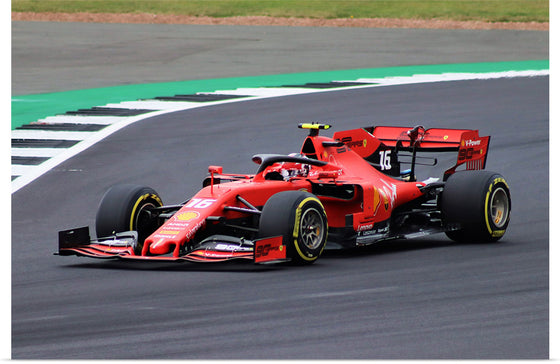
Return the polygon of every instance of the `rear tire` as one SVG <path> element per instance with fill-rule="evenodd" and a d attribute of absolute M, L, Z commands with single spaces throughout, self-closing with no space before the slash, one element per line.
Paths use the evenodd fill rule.
<path fill-rule="evenodd" d="M 273 195 L 266 203 L 263 208 L 259 224 L 259 237 L 283 236 L 283 242 L 287 249 L 287 257 L 291 259 L 293 263 L 301 265 L 313 263 L 319 258 L 326 244 L 328 231 L 327 215 L 319 199 L 311 193 L 300 191 L 284 191 Z"/>
<path fill-rule="evenodd" d="M 99 206 L 96 217 L 96 233 L 98 238 L 110 236 L 120 232 L 131 231 L 136 231 L 138 234 L 138 240 L 134 250 L 136 254 L 140 254 L 145 239 L 155 231 L 159 227 L 158 220 L 150 214 L 150 210 L 154 208 L 163 206 L 162 201 L 156 191 L 149 187 L 127 184 L 112 186 L 104 195 Z"/>
<path fill-rule="evenodd" d="M 448 226 L 459 225 L 459 230 L 446 231 L 446 235 L 454 241 L 463 242 L 491 242 L 499 240 L 504 235 L 510 220 L 511 204 L 510 191 L 506 181 L 500 174 L 488 171 L 462 171 L 452 174 L 447 181 L 441 196 L 441 207 L 444 221 Z"/>

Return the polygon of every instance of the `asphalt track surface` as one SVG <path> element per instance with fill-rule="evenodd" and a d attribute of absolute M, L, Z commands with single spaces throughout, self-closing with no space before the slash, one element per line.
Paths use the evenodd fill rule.
<path fill-rule="evenodd" d="M 78 359 L 430 359 L 435 358 L 456 359 L 540 359 L 548 357 L 549 304 L 548 149 L 548 77 L 449 82 L 342 91 L 242 102 L 180 112 L 145 120 L 116 133 L 58 167 L 12 195 L 12 357 L 18 359 L 53 358 Z M 472 128 L 493 136 L 487 168 L 504 174 L 513 193 L 513 212 L 509 230 L 501 242 L 494 244 L 454 244 L 443 236 L 382 244 L 358 251 L 326 254 L 310 267 L 259 267 L 237 264 L 207 266 L 166 264 L 142 265 L 55 256 L 57 230 L 86 225 L 93 226 L 96 206 L 105 190 L 114 183 L 133 182 L 153 186 L 168 204 L 183 201 L 197 190 L 209 164 L 222 164 L 225 172 L 253 172 L 256 167 L 249 158 L 259 152 L 286 153 L 297 151 L 306 133 L 295 128 L 297 122 L 319 120 L 332 123 L 337 130 L 372 124 Z"/>

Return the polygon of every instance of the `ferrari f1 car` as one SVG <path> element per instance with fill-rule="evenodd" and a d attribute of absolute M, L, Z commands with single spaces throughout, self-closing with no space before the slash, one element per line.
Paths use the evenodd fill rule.
<path fill-rule="evenodd" d="M 317 260 L 325 248 L 351 248 L 394 239 L 408 239 L 442 232 L 455 241 L 492 242 L 503 237 L 510 219 L 511 199 L 508 184 L 500 174 L 484 170 L 486 162 L 490 136 L 481 137 L 476 130 L 376 126 L 336 132 L 332 137 L 321 136 L 318 131 L 330 128 L 327 124 L 309 123 L 298 127 L 309 130 L 299 153 L 287 155 L 271 154 L 256 154 L 252 159 L 258 166 L 255 174 L 224 174 L 222 166 L 209 166 L 209 175 L 203 182 L 203 188 L 191 198 L 180 204 L 164 205 L 161 198 L 152 188 L 134 185 L 117 185 L 107 191 L 98 208 L 95 225 L 97 239 L 91 239 L 88 226 L 59 232 L 59 255 L 74 255 L 108 259 L 207 262 L 217 262 L 244 259 L 257 263 L 293 262 L 299 264 L 309 264 Z M 424 152 L 457 152 L 456 164 L 444 172 L 442 177 L 417 181 L 415 170 L 427 158 L 420 155 Z"/>

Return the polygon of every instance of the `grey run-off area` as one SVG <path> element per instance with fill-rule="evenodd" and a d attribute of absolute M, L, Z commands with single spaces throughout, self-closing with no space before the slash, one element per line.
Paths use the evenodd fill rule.
<path fill-rule="evenodd" d="M 549 34 L 542 31 L 488 30 L 453 30 L 307 27 L 198 25 L 63 23 L 14 21 L 12 25 L 12 94 L 19 95 L 131 84 L 305 72 L 328 71 L 332 70 L 434 64 L 530 60 L 548 59 Z"/>

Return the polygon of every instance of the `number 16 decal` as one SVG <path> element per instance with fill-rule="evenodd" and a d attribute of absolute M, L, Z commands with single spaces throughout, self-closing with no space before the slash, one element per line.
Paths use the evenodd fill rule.
<path fill-rule="evenodd" d="M 216 200 L 214 199 L 206 199 L 194 198 L 189 201 L 189 203 L 185 206 L 191 208 L 204 209 L 212 205 Z"/>
<path fill-rule="evenodd" d="M 384 150 L 386 151 L 381 151 L 379 152 L 380 156 L 380 166 L 381 170 L 390 170 L 391 168 L 391 158 L 390 156 L 391 150 Z"/>

